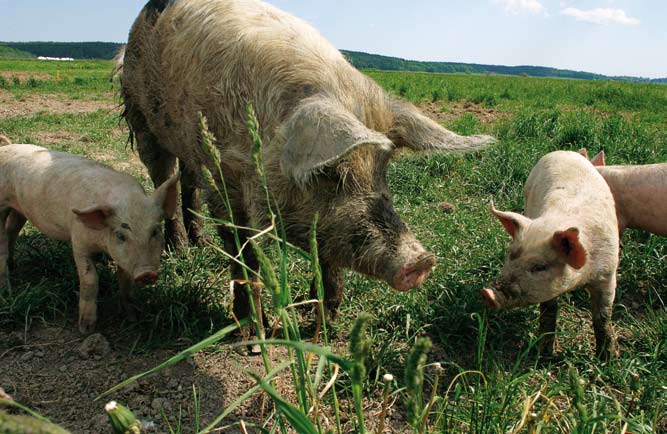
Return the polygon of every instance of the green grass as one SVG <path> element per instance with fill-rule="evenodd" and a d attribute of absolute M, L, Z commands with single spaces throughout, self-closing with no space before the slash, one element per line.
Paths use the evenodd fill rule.
<path fill-rule="evenodd" d="M 23 95 L 35 93 L 46 94 L 62 94 L 74 99 L 99 99 L 102 94 L 107 94 L 112 90 L 110 81 L 112 62 L 104 60 L 50 61 L 42 61 L 35 59 L 0 59 L 0 70 L 4 73 L 0 78 L 0 89 L 7 90 L 19 98 Z"/>
<path fill-rule="evenodd" d="M 613 324 L 620 333 L 621 357 L 605 364 L 593 358 L 593 340 L 586 292 L 578 291 L 563 297 L 559 329 L 560 358 L 545 364 L 529 350 L 537 339 L 537 308 L 489 314 L 482 306 L 478 291 L 493 281 L 502 264 L 508 239 L 487 208 L 491 195 L 501 209 L 522 210 L 523 183 L 536 161 L 552 150 L 587 147 L 591 155 L 604 148 L 609 164 L 667 162 L 667 86 L 491 76 L 436 75 L 369 71 L 369 75 L 393 93 L 419 103 L 435 101 L 446 107 L 467 102 L 502 113 L 493 123 L 483 122 L 472 111 L 450 121 L 446 126 L 463 134 L 488 133 L 496 135 L 500 142 L 484 152 L 467 156 L 404 155 L 391 164 L 388 177 L 398 211 L 427 248 L 438 256 L 438 266 L 422 289 L 405 294 L 393 291 L 384 284 L 350 273 L 340 317 L 327 330 L 330 342 L 347 343 L 351 327 L 360 312 L 372 313 L 366 334 L 370 347 L 364 357 L 341 356 L 350 362 L 363 360 L 366 375 L 356 379 L 348 372 L 336 384 L 336 398 L 353 409 L 360 390 L 368 399 L 382 393 L 384 373 L 396 375 L 390 391 L 418 412 L 427 408 L 435 369 L 424 367 L 424 390 L 406 391 L 405 371 L 410 351 L 421 337 L 428 337 L 433 344 L 426 363 L 440 362 L 444 368 L 428 419 L 412 418 L 416 432 L 513 433 L 526 415 L 521 432 L 620 432 L 626 422 L 633 433 L 667 431 L 667 314 L 665 308 L 667 239 L 629 230 L 625 235 Z M 233 323 L 227 314 L 229 262 L 221 252 L 211 248 L 193 248 L 181 255 L 166 254 L 159 284 L 136 295 L 143 315 L 138 325 L 124 321 L 118 303 L 112 265 L 101 264 L 100 328 L 120 346 L 127 341 L 143 352 L 157 346 L 173 346 L 176 338 L 201 339 Z M 75 328 L 77 280 L 69 247 L 29 230 L 19 239 L 13 296 L 0 296 L 0 327 L 22 329 L 27 321 L 64 322 Z M 118 114 L 100 111 L 85 115 L 45 114 L 0 120 L 0 131 L 18 141 L 31 141 L 43 132 L 66 131 L 77 137 L 64 144 L 48 143 L 51 147 L 90 156 L 107 153 L 113 161 L 122 161 L 130 155 L 122 137 L 112 134 Z M 9 92 L 99 96 L 110 66 L 109 62 L 82 62 L 87 68 L 63 65 L 60 77 L 92 79 L 80 90 L 73 80 L 10 88 Z M 293 300 L 307 295 L 313 265 L 303 257 L 266 242 L 269 260 Z M 307 391 L 316 383 L 317 372 L 302 365 L 307 350 L 291 343 L 297 412 L 311 402 Z M 267 293 L 264 301 L 271 315 L 282 315 L 283 327 L 299 335 L 308 324 L 296 322 L 296 314 Z M 0 61 L 0 70 L 43 72 L 51 77 L 60 66 L 29 61 Z M 273 395 L 286 424 L 299 422 L 299 416 Z M 444 200 L 455 204 L 455 212 L 446 215 L 436 206 Z M 334 412 L 334 395 L 330 392 L 323 400 L 324 410 Z M 280 273 L 282 260 L 289 266 L 289 273 Z M 407 415 L 406 404 L 398 404 L 399 413 Z M 413 363 L 411 373 L 422 369 Z M 365 414 L 367 423 L 376 416 Z"/>

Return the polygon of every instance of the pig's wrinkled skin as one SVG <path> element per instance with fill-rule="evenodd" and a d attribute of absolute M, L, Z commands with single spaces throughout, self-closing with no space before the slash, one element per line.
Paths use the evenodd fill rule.
<path fill-rule="evenodd" d="M 492 206 L 492 211 L 512 237 L 507 259 L 499 277 L 493 288 L 483 289 L 482 295 L 487 306 L 497 309 L 511 308 L 540 303 L 540 334 L 545 335 L 540 343 L 545 354 L 552 354 L 554 349 L 557 312 L 557 296 L 579 287 L 587 287 L 590 293 L 597 354 L 605 358 L 616 351 L 611 329 L 612 306 L 615 295 L 619 240 L 614 201 L 607 183 L 592 165 L 578 153 L 558 150 L 544 156 L 533 169 L 525 185 L 525 215 L 498 211 Z"/>
<path fill-rule="evenodd" d="M 147 195 L 139 183 L 131 176 L 84 158 L 28 144 L 12 144 L 0 147 L 0 289 L 9 290 L 8 260 L 20 231 L 27 220 L 49 238 L 71 242 L 76 266 L 80 281 L 79 328 L 82 333 L 89 333 L 94 330 L 97 316 L 96 298 L 98 290 L 98 278 L 93 258 L 95 253 L 106 252 L 116 263 L 121 298 L 127 306 L 132 283 L 149 284 L 157 280 L 163 243 L 161 227 L 163 219 L 172 217 L 177 201 L 177 176 L 172 177 L 151 195 Z"/>
<path fill-rule="evenodd" d="M 590 160 L 607 183 L 615 200 L 620 234 L 627 228 L 644 230 L 660 236 L 667 236 L 667 163 L 662 163 L 643 165 L 620 165 L 606 166 L 605 155 L 602 151 Z M 579 152 L 587 156 L 584 148 Z"/>
<path fill-rule="evenodd" d="M 161 182 L 176 170 L 178 158 L 190 173 L 200 174 L 202 166 L 207 166 L 215 176 L 219 172 L 198 143 L 197 112 L 202 112 L 207 118 L 222 158 L 222 169 L 236 225 L 262 227 L 269 223 L 266 198 L 251 158 L 251 142 L 247 128 L 246 107 L 251 102 L 257 114 L 263 146 L 262 158 L 271 199 L 279 212 L 289 241 L 308 249 L 309 229 L 315 213 L 319 213 L 318 239 L 327 309 L 335 312 L 342 299 L 343 271 L 346 267 L 384 280 L 396 289 L 404 291 L 420 286 L 436 262 L 396 214 L 386 180 L 387 164 L 398 149 L 453 152 L 479 150 L 494 141 L 488 136 L 459 137 L 419 113 L 415 107 L 391 98 L 377 84 L 350 65 L 341 54 L 308 24 L 270 5 L 256 0 L 201 0 L 155 1 L 148 2 L 132 27 L 123 63 L 122 92 L 128 121 L 141 158 L 155 183 Z M 248 316 L 248 300 L 244 287 L 236 285 L 235 314 L 240 318 Z M 217 217 L 230 219 L 219 196 L 209 194 L 209 210 Z M 223 226 L 218 227 L 227 251 L 236 254 L 235 239 Z M 245 262 L 254 269 L 257 264 L 251 251 L 244 251 Z M 234 264 L 231 278 L 241 278 L 241 269 Z"/>

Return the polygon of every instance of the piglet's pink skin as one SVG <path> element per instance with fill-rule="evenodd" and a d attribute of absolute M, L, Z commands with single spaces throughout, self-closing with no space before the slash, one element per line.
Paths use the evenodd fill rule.
<path fill-rule="evenodd" d="M 98 278 L 93 258 L 96 253 L 105 252 L 116 262 L 121 296 L 126 305 L 132 283 L 147 284 L 157 281 L 161 253 L 163 249 L 162 220 L 172 217 L 177 205 L 177 174 L 168 180 L 151 195 L 146 194 L 139 183 L 131 176 L 84 158 L 28 144 L 11 144 L 0 147 L 0 290 L 10 290 L 7 262 L 20 231 L 27 220 L 49 238 L 71 242 L 80 282 L 79 327 L 82 334 L 94 331 L 97 317 L 96 299 L 98 290 Z"/>
<path fill-rule="evenodd" d="M 590 160 L 608 184 L 615 200 L 620 233 L 627 228 L 641 229 L 662 236 L 667 236 L 667 163 L 663 163 L 643 165 L 620 165 L 606 166 L 604 152 L 602 151 Z"/>
<path fill-rule="evenodd" d="M 500 211 L 491 206 L 492 211 L 512 238 L 507 259 L 499 277 L 493 287 L 484 289 L 481 294 L 488 307 L 496 309 L 519 307 L 539 303 L 541 308 L 540 323 L 540 334 L 545 335 L 540 343 L 547 354 L 554 351 L 557 311 L 557 296 L 579 287 L 587 287 L 591 294 L 597 354 L 607 358 L 614 350 L 614 342 L 610 331 L 612 306 L 615 294 L 619 238 L 613 197 L 607 183 L 588 160 L 576 152 L 556 151 L 544 156 L 533 169 L 525 185 L 525 215 Z"/>

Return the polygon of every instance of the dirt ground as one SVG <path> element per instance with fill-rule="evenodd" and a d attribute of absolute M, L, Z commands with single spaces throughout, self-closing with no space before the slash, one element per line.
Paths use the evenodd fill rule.
<path fill-rule="evenodd" d="M 81 114 L 93 112 L 100 109 L 117 110 L 118 104 L 113 102 L 111 97 L 107 100 L 102 101 L 80 100 L 71 99 L 63 95 L 43 94 L 35 94 L 24 96 L 18 99 L 10 92 L 5 90 L 0 89 L 0 118 L 16 117 L 33 115 L 41 112 L 58 113 Z"/>
<path fill-rule="evenodd" d="M 482 124 L 493 123 L 493 122 L 506 115 L 492 108 L 488 108 L 481 104 L 477 104 L 467 101 L 465 102 L 446 103 L 438 102 L 429 102 L 421 104 L 418 106 L 427 116 L 440 123 L 446 123 L 457 119 L 466 113 L 471 113 L 477 117 Z"/>
<path fill-rule="evenodd" d="M 0 333 L 0 384 L 14 399 L 77 434 L 112 433 L 107 418 L 103 411 L 104 404 L 112 399 L 130 407 L 148 428 L 147 432 L 169 432 L 161 408 L 169 422 L 174 427 L 180 413 L 185 432 L 192 432 L 194 421 L 192 389 L 196 387 L 201 403 L 200 417 L 203 425 L 209 422 L 235 400 L 255 384 L 246 372 L 264 373 L 261 357 L 240 354 L 226 346 L 219 347 L 214 351 L 200 352 L 190 359 L 134 384 L 119 392 L 99 401 L 94 401 L 98 395 L 131 376 L 154 367 L 176 353 L 176 350 L 161 349 L 147 353 L 134 354 L 128 349 L 111 343 L 101 334 L 85 340 L 71 324 L 63 327 L 39 326 L 27 332 Z M 256 394 L 237 409 L 221 426 L 229 427 L 219 432 L 240 433 L 238 422 L 242 420 L 248 425 L 265 420 L 272 410 L 268 402 L 263 402 L 262 395 Z M 385 432 L 400 433 L 404 429 L 395 405 L 390 409 Z M 369 428 L 374 428 L 380 407 L 380 396 L 365 405 Z M 289 372 L 285 370 L 273 385 L 285 396 L 291 396 Z M 275 349 L 272 356 L 274 366 L 282 361 L 285 354 L 283 350 Z M 342 424 L 351 426 L 348 408 L 342 407 Z M 326 420 L 324 424 L 333 424 L 334 420 Z M 257 432 L 249 428 L 247 432 Z"/>

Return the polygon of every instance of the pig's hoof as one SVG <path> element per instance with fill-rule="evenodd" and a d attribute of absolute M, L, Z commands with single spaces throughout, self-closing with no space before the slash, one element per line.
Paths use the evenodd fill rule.
<path fill-rule="evenodd" d="M 95 330 L 96 325 L 96 321 L 93 319 L 83 319 L 83 318 L 79 320 L 79 329 L 80 333 L 84 335 L 88 335 L 94 332 Z"/>

